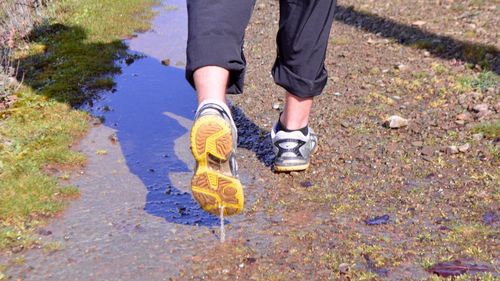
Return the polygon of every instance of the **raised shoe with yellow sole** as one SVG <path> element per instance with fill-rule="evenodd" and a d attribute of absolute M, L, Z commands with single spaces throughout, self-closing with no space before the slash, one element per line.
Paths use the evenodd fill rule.
<path fill-rule="evenodd" d="M 226 216 L 234 215 L 242 211 L 244 204 L 244 199 L 243 188 L 237 176 L 237 167 L 235 159 L 236 141 L 237 135 L 236 128 L 229 111 L 226 105 L 208 102 L 201 104 L 197 112 L 194 123 L 191 130 L 190 140 L 192 153 L 196 161 L 196 168 L 191 182 L 192 194 L 195 199 L 204 210 L 215 215 L 219 215 L 222 207 Z"/>

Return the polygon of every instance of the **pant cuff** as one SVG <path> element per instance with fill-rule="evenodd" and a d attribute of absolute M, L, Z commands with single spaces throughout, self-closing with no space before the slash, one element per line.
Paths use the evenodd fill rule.
<path fill-rule="evenodd" d="M 187 63 L 185 73 L 186 79 L 194 89 L 195 85 L 193 76 L 195 71 L 199 68 L 206 66 L 218 66 L 227 69 L 229 72 L 229 79 L 227 89 L 227 93 L 232 94 L 239 94 L 243 93 L 243 86 L 246 63 L 242 50 L 242 45 L 232 46 L 228 46 L 236 44 L 226 44 L 227 40 L 211 36 L 212 37 L 197 38 L 189 41 L 187 48 Z"/>
<path fill-rule="evenodd" d="M 274 80 L 276 84 L 282 87 L 290 93 L 296 96 L 303 98 L 307 98 L 317 96 L 321 94 L 327 82 L 327 70 L 323 67 L 321 72 L 315 80 L 308 79 L 300 76 L 295 73 L 283 64 L 277 60 L 273 68 L 272 73 Z"/>

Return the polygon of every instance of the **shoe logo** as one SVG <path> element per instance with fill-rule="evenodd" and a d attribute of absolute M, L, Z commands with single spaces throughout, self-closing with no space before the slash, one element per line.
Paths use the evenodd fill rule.
<path fill-rule="evenodd" d="M 300 152 L 300 148 L 307 142 L 301 141 L 303 140 L 291 139 L 283 139 L 275 142 L 275 146 L 278 148 L 278 152 L 276 156 L 276 157 L 280 157 L 285 153 L 293 153 L 298 156 L 302 157 L 302 155 Z"/>
<path fill-rule="evenodd" d="M 294 148 L 299 144 L 295 142 L 286 142 L 284 143 L 277 144 L 280 145 L 278 146 L 284 149 L 292 149 Z"/>

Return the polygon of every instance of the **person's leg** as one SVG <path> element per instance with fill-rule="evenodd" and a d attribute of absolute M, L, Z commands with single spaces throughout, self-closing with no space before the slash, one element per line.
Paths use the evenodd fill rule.
<path fill-rule="evenodd" d="M 280 0 L 280 27 L 277 37 L 278 53 L 275 65 L 273 69 L 273 75 L 276 83 L 287 90 L 286 104 L 281 120 L 287 129 L 300 129 L 308 124 L 308 119 L 312 104 L 313 97 L 321 94 L 327 80 L 327 73 L 324 67 L 324 63 L 329 34 L 333 20 L 334 11 L 336 0 L 306 0 L 300 1 Z"/>
<path fill-rule="evenodd" d="M 229 76 L 229 71 L 224 68 L 216 66 L 205 66 L 198 69 L 194 72 L 193 78 L 195 85 L 196 93 L 197 91 L 198 105 L 208 100 L 212 100 L 220 102 L 225 103 L 226 90 Z"/>
<path fill-rule="evenodd" d="M 242 186 L 237 176 L 235 156 L 237 134 L 236 128 L 225 100 L 226 93 L 241 93 L 243 89 L 243 81 L 245 66 L 245 59 L 242 52 L 244 32 L 252 11 L 255 0 L 188 0 L 188 33 L 186 78 L 196 90 L 199 104 L 191 131 L 190 139 L 192 152 L 196 162 L 196 168 L 191 183 L 192 195 L 205 211 L 218 215 L 222 210 L 227 215 L 233 215 L 243 210 L 244 198 Z"/>
<path fill-rule="evenodd" d="M 306 0 L 300 1 L 280 0 L 280 26 L 277 38 L 278 51 L 276 61 L 272 72 L 275 82 L 287 91 L 285 107 L 279 119 L 272 132 L 273 148 L 276 155 L 275 166 L 275 171 L 287 171 L 304 170 L 309 166 L 310 156 L 317 147 L 317 138 L 313 131 L 309 129 L 308 124 L 314 97 L 321 94 L 327 82 L 327 74 L 324 63 L 329 35 L 333 19 L 335 4 L 335 0 Z"/>
<path fill-rule="evenodd" d="M 279 120 L 284 127 L 289 130 L 299 130 L 303 128 L 308 126 L 309 116 L 312 108 L 313 102 L 313 97 L 302 98 L 287 92 L 286 94 L 285 105 L 283 112 L 281 115 Z"/>
<path fill-rule="evenodd" d="M 220 87 L 226 88 L 225 93 L 239 94 L 243 92 L 243 84 L 246 62 L 243 52 L 244 33 L 250 19 L 255 2 L 255 0 L 187 0 L 188 12 L 188 31 L 186 75 L 186 79 L 197 91 L 198 95 L 213 97 L 220 100 L 221 93 Z"/>

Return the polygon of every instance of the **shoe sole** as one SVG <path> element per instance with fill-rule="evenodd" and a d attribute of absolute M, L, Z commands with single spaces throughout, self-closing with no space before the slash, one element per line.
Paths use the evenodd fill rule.
<path fill-rule="evenodd" d="M 228 159 L 233 150 L 233 142 L 232 131 L 230 127 L 223 118 L 212 115 L 202 116 L 196 120 L 192 128 L 190 138 L 192 153 L 197 163 L 197 167 L 191 182 L 192 195 L 204 210 L 215 215 L 220 215 L 220 207 L 224 206 L 224 215 L 228 216 L 237 214 L 242 211 L 244 203 L 244 198 L 242 185 L 238 179 L 229 175 L 232 171 L 223 168 L 228 166 Z"/>
<path fill-rule="evenodd" d="M 284 172 L 301 171 L 306 170 L 309 168 L 310 164 L 305 164 L 303 165 L 286 166 L 282 166 L 274 165 L 274 170 L 277 172 Z"/>

